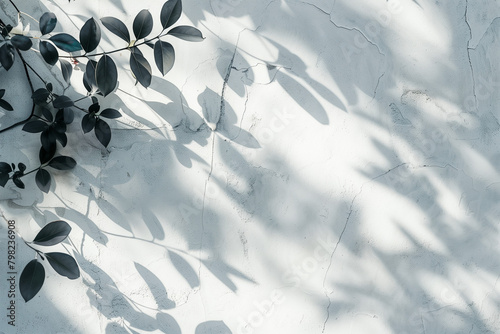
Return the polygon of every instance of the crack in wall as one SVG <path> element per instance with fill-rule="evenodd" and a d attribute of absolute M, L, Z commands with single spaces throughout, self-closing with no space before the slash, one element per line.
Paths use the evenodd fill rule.
<path fill-rule="evenodd" d="M 469 23 L 467 18 L 468 10 L 468 0 L 466 0 L 465 3 L 465 7 L 464 20 L 469 30 L 469 38 L 467 42 L 467 55 L 470 68 L 471 72 L 473 87 L 472 92 L 474 97 L 475 103 L 476 113 L 478 106 L 478 102 L 476 94 L 476 87 L 475 76 L 473 67 L 471 59 L 470 51 L 472 48 L 470 47 L 470 43 L 472 39 L 472 29 Z"/>
<path fill-rule="evenodd" d="M 357 198 L 362 192 L 365 185 L 370 183 L 377 179 L 386 175 L 402 166 L 406 165 L 408 163 L 403 163 L 391 168 L 385 172 L 377 176 L 362 184 L 360 188 L 358 193 L 353 197 L 350 204 L 348 213 L 342 230 L 340 234 L 337 242 L 330 256 L 329 264 L 325 273 L 323 281 L 323 290 L 325 295 L 328 300 L 328 304 L 326 310 L 327 315 L 322 328 L 322 333 L 325 333 L 326 326 L 330 316 L 331 299 L 325 287 L 328 274 L 331 268 L 334 255 L 341 241 L 343 236 L 346 231 L 350 221 L 352 215 L 354 211 L 354 204 Z"/>

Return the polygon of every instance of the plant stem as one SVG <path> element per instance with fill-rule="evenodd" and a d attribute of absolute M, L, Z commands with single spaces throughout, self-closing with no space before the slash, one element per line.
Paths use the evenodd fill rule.
<path fill-rule="evenodd" d="M 18 13 L 19 14 L 21 14 L 21 12 L 12 0 L 9 0 L 9 1 Z"/>
<path fill-rule="evenodd" d="M 40 251 L 31 246 L 30 245 L 29 243 L 24 240 L 23 240 L 26 245 L 33 250 L 39 255 L 43 258 L 44 258 L 42 254 L 44 253 Z"/>

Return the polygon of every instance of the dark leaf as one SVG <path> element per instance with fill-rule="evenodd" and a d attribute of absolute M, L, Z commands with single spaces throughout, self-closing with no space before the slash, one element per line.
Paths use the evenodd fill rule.
<path fill-rule="evenodd" d="M 43 285 L 45 277 L 45 270 L 42 264 L 35 259 L 33 259 L 26 265 L 22 272 L 20 277 L 19 284 L 20 292 L 26 303 L 33 298 L 40 290 Z"/>
<path fill-rule="evenodd" d="M 57 141 L 59 141 L 62 146 L 65 147 L 67 144 L 67 137 L 65 133 L 64 132 L 60 132 L 56 131 L 55 133 Z"/>
<path fill-rule="evenodd" d="M 20 180 L 19 176 L 14 176 L 13 179 L 14 184 L 19 188 L 22 189 L 26 188 L 25 187 L 24 183 Z"/>
<path fill-rule="evenodd" d="M 9 174 L 5 173 L 0 173 L 0 186 L 3 187 L 5 186 L 9 179 Z"/>
<path fill-rule="evenodd" d="M 39 169 L 37 172 L 35 177 L 36 183 L 40 190 L 46 193 L 49 191 L 51 183 L 51 177 L 49 172 L 43 169 Z"/>
<path fill-rule="evenodd" d="M 42 105 L 47 103 L 47 100 L 50 94 L 50 92 L 45 88 L 39 88 L 32 94 L 32 98 L 36 104 L 42 104 Z"/>
<path fill-rule="evenodd" d="M 25 36 L 21 35 L 16 35 L 11 38 L 11 43 L 18 49 L 25 51 L 29 50 L 32 46 L 32 42 L 31 39 Z"/>
<path fill-rule="evenodd" d="M 55 132 L 50 128 L 48 128 L 42 132 L 41 137 L 41 143 L 43 148 L 49 152 L 53 150 L 55 150 L 56 149 L 52 148 L 56 146 L 56 139 Z"/>
<path fill-rule="evenodd" d="M 20 170 L 22 175 L 26 169 L 26 165 L 21 162 L 17 164 L 17 167 L 19 170 L 19 172 Z"/>
<path fill-rule="evenodd" d="M 162 7 L 160 15 L 160 19 L 163 29 L 165 29 L 173 25 L 180 17 L 182 13 L 182 5 L 180 0 L 168 0 Z"/>
<path fill-rule="evenodd" d="M 0 173 L 9 173 L 13 170 L 12 169 L 11 165 L 5 162 L 0 162 Z"/>
<path fill-rule="evenodd" d="M 50 43 L 46 41 L 40 41 L 39 47 L 41 55 L 45 61 L 46 62 L 51 65 L 55 65 L 59 57 L 59 55 L 57 49 Z"/>
<path fill-rule="evenodd" d="M 73 70 L 72 64 L 67 61 L 62 59 L 60 59 L 61 69 L 63 77 L 66 82 L 66 83 L 70 84 L 70 80 Z"/>
<path fill-rule="evenodd" d="M 196 42 L 202 41 L 204 38 L 202 35 L 201 31 L 200 31 L 196 28 L 188 26 L 178 26 L 171 29 L 168 33 L 168 34 L 184 40 Z"/>
<path fill-rule="evenodd" d="M 4 43 L 0 48 L 0 64 L 8 71 L 11 67 L 13 65 L 15 56 L 14 53 L 14 49 L 12 45 L 8 43 Z"/>
<path fill-rule="evenodd" d="M 111 108 L 108 108 L 104 110 L 99 114 L 99 116 L 107 118 L 113 119 L 121 117 L 121 113 L 120 112 L 116 110 Z"/>
<path fill-rule="evenodd" d="M 57 47 L 64 51 L 69 52 L 73 52 L 77 51 L 82 50 L 82 46 L 81 45 L 75 38 L 70 35 L 66 33 L 59 33 L 49 38 Z"/>
<path fill-rule="evenodd" d="M 46 85 L 47 90 L 52 93 L 53 89 L 53 87 L 52 83 L 48 82 Z"/>
<path fill-rule="evenodd" d="M 79 268 L 74 258 L 68 254 L 57 252 L 52 252 L 50 253 L 45 253 L 46 258 L 52 267 L 57 273 L 70 279 L 75 279 L 79 277 L 80 273 Z"/>
<path fill-rule="evenodd" d="M 41 17 L 39 22 L 40 30 L 42 34 L 43 35 L 47 34 L 53 31 L 56 25 L 57 21 L 55 14 L 50 12 L 45 12 Z"/>
<path fill-rule="evenodd" d="M 90 92 L 93 91 L 97 86 L 96 81 L 96 77 L 95 77 L 97 62 L 93 61 L 94 60 L 89 60 L 86 65 L 86 68 L 83 80 L 85 87 L 89 93 Z"/>
<path fill-rule="evenodd" d="M 47 150 L 42 146 L 39 153 L 39 159 L 41 164 L 44 164 L 51 160 L 54 155 L 55 155 L 56 151 L 56 145 L 53 145 L 49 147 L 49 150 Z"/>
<path fill-rule="evenodd" d="M 158 40 L 155 45 L 154 50 L 154 55 L 156 64 L 159 70 L 162 74 L 164 76 L 170 71 L 174 64 L 175 58 L 175 54 L 173 46 L 169 43 Z"/>
<path fill-rule="evenodd" d="M 117 69 L 115 64 L 111 57 L 106 55 L 102 56 L 97 64 L 95 71 L 95 78 L 97 86 L 103 95 L 106 96 L 114 90 L 117 84 L 117 80 L 118 76 Z"/>
<path fill-rule="evenodd" d="M 46 108 L 42 108 L 42 114 L 45 119 L 49 122 L 52 122 L 53 120 L 53 116 L 50 110 Z"/>
<path fill-rule="evenodd" d="M 151 33 L 153 26 L 153 19 L 151 14 L 148 10 L 144 9 L 139 12 L 135 18 L 133 24 L 133 31 L 136 38 L 138 40 L 147 36 Z"/>
<path fill-rule="evenodd" d="M 42 228 L 36 236 L 33 241 L 34 244 L 45 246 L 51 246 L 57 244 L 61 242 L 70 234 L 71 228 L 67 222 L 59 220 L 61 221 L 54 221 L 49 223 Z"/>
<path fill-rule="evenodd" d="M 102 23 L 108 30 L 128 43 L 130 43 L 130 35 L 127 28 L 123 22 L 116 18 L 112 17 L 105 17 L 100 19 Z"/>
<path fill-rule="evenodd" d="M 80 31 L 80 39 L 81 45 L 86 52 L 90 52 L 96 49 L 99 44 L 101 37 L 101 31 L 99 26 L 96 21 L 92 18 L 88 19 Z"/>
<path fill-rule="evenodd" d="M 97 103 L 93 103 L 89 108 L 88 111 L 91 113 L 96 113 L 100 110 L 100 106 L 98 102 L 95 102 Z"/>
<path fill-rule="evenodd" d="M 73 169 L 76 165 L 76 161 L 72 158 L 67 156 L 59 156 L 54 158 L 50 161 L 48 165 L 53 168 L 55 169 L 62 170 L 69 170 Z"/>
<path fill-rule="evenodd" d="M 130 67 L 134 75 L 139 82 L 146 88 L 150 85 L 152 78 L 151 68 L 149 62 L 140 54 L 132 51 L 130 58 Z"/>
<path fill-rule="evenodd" d="M 2 98 L 3 97 L 5 93 L 5 89 L 0 89 L 0 98 Z"/>
<path fill-rule="evenodd" d="M 69 97 L 62 95 L 61 96 L 57 96 L 53 102 L 53 104 L 54 108 L 58 109 L 70 107 L 74 105 L 74 103 Z"/>
<path fill-rule="evenodd" d="M 81 126 L 82 124 L 82 129 L 84 133 L 87 133 L 94 129 L 96 123 L 96 119 L 94 115 L 89 114 L 85 114 L 87 115 L 83 116 Z"/>
<path fill-rule="evenodd" d="M 70 108 L 65 108 L 63 109 L 59 109 L 57 113 L 55 118 L 56 122 L 62 122 L 66 124 L 71 124 L 74 118 L 74 113 L 72 109 Z"/>
<path fill-rule="evenodd" d="M 64 121 L 59 121 L 57 122 L 56 122 L 51 125 L 56 133 L 65 133 L 67 128 L 66 123 L 62 122 Z"/>
<path fill-rule="evenodd" d="M 13 107 L 6 101 L 2 99 L 0 99 L 0 108 L 2 108 L 8 111 L 12 111 L 13 109 Z"/>
<path fill-rule="evenodd" d="M 46 122 L 39 120 L 35 120 L 27 123 L 23 126 L 22 130 L 31 133 L 38 133 L 43 131 L 47 129 L 48 128 L 48 124 Z"/>
<path fill-rule="evenodd" d="M 109 126 L 106 122 L 101 119 L 97 119 L 96 124 L 94 130 L 96 136 L 99 141 L 105 148 L 109 144 L 111 137 L 111 131 Z"/>

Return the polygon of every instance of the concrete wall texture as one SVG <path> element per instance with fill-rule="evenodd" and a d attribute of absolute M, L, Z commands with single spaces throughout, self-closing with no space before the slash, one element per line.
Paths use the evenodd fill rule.
<path fill-rule="evenodd" d="M 500 333 L 500 149 L 500 2 L 496 0 L 467 1 L 401 0 L 254 0 L 184 0 L 180 24 L 198 27 L 207 39 L 197 44 L 168 37 L 176 51 L 176 64 L 164 78 L 157 71 L 148 90 L 134 83 L 128 62 L 128 50 L 113 55 L 119 70 L 119 88 L 100 102 L 121 111 L 124 117 L 110 121 L 113 135 L 110 145 L 104 149 L 92 133 L 82 134 L 79 113 L 68 129 L 69 144 L 63 151 L 79 163 L 72 172 L 56 172 L 48 195 L 39 191 L 33 178 L 25 177 L 26 189 L 20 190 L 11 183 L 0 189 L 0 210 L 6 219 L 15 221 L 17 233 L 16 263 L 18 274 L 35 254 L 21 239 L 31 241 L 43 225 L 55 220 L 65 220 L 73 227 L 68 240 L 54 247 L 77 258 L 82 276 L 74 281 L 58 275 L 47 265 L 44 287 L 29 303 L 16 296 L 16 327 L 8 325 L 7 222 L 0 221 L 0 333 L 107 333 L 235 334 L 386 333 L 403 334 Z M 148 8 L 158 23 L 162 0 L 127 1 L 122 0 L 25 0 L 16 2 L 20 10 L 38 19 L 47 10 L 58 16 L 57 30 L 76 35 L 88 17 L 116 16 L 130 28 L 137 12 Z M 25 117 L 30 105 L 28 84 L 22 80 L 22 66 L 17 62 L 9 73 L 0 68 L 0 83 L 15 112 L 0 111 L 0 129 Z M 38 164 L 39 136 L 16 129 L 0 134 L 0 161 Z M 33 52 L 25 57 L 61 92 L 64 86 L 59 66 L 49 67 Z M 75 99 L 85 95 L 80 67 L 76 66 L 67 95 Z M 7 0 L 0 0 L 0 19 L 16 24 L 17 13 Z M 102 49 L 121 48 L 123 43 L 103 27 Z M 24 20 L 36 36 L 38 25 L 27 16 Z M 152 52 L 144 49 L 145 56 L 154 64 Z"/>

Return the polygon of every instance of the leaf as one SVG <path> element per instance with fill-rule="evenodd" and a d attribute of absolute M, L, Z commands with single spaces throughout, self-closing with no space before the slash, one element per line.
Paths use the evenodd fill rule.
<path fill-rule="evenodd" d="M 11 165 L 5 162 L 0 162 L 0 173 L 8 173 L 12 172 L 12 168 Z"/>
<path fill-rule="evenodd" d="M 55 134 L 52 130 L 51 128 L 47 128 L 47 129 L 43 131 L 40 138 L 41 138 L 41 143 L 43 148 L 49 152 L 55 150 L 56 143 L 56 139 Z"/>
<path fill-rule="evenodd" d="M 108 108 L 104 110 L 98 115 L 101 117 L 103 117 L 113 119 L 121 117 L 121 113 L 120 112 L 116 110 L 111 108 Z"/>
<path fill-rule="evenodd" d="M 201 31 L 196 28 L 188 26 L 177 26 L 170 30 L 167 34 L 171 35 L 184 40 L 196 42 L 203 41 L 204 37 L 202 35 Z"/>
<path fill-rule="evenodd" d="M 52 252 L 50 253 L 45 253 L 46 258 L 52 267 L 57 273 L 70 279 L 75 279 L 80 277 L 80 271 L 78 266 L 74 258 L 68 254 L 57 252 Z"/>
<path fill-rule="evenodd" d="M 46 108 L 42 108 L 42 114 L 45 119 L 49 122 L 52 122 L 53 120 L 53 116 L 50 110 Z"/>
<path fill-rule="evenodd" d="M 72 99 L 66 96 L 62 95 L 61 96 L 57 96 L 53 102 L 53 104 L 54 108 L 58 109 L 70 107 L 74 105 L 74 103 Z"/>
<path fill-rule="evenodd" d="M 63 118 L 63 122 L 66 124 L 70 124 L 73 122 L 74 118 L 74 113 L 72 109 L 70 108 L 65 108 L 62 110 Z"/>
<path fill-rule="evenodd" d="M 104 26 L 111 32 L 125 41 L 129 44 L 130 42 L 130 35 L 128 30 L 124 23 L 118 19 L 114 17 L 103 17 L 105 18 L 101 18 L 101 21 Z"/>
<path fill-rule="evenodd" d="M 2 98 L 3 97 L 5 93 L 5 89 L 0 89 L 0 98 Z"/>
<path fill-rule="evenodd" d="M 150 85 L 152 78 L 151 67 L 147 60 L 140 53 L 132 52 L 130 58 L 130 67 L 134 75 L 139 82 L 146 88 Z"/>
<path fill-rule="evenodd" d="M 83 116 L 81 125 L 84 133 L 87 133 L 94 129 L 96 122 L 96 117 L 90 114 L 87 114 Z"/>
<path fill-rule="evenodd" d="M 31 98 L 33 99 L 36 104 L 46 104 L 47 102 L 48 96 L 49 98 L 50 92 L 45 88 L 39 88 L 33 93 Z"/>
<path fill-rule="evenodd" d="M 73 69 L 72 65 L 68 61 L 61 59 L 60 58 L 61 69 L 63 77 L 66 82 L 66 83 L 70 84 L 71 74 L 72 76 Z"/>
<path fill-rule="evenodd" d="M 77 51 L 82 50 L 82 46 L 81 45 L 75 38 L 70 35 L 66 33 L 59 33 L 49 38 L 57 47 L 64 51 L 69 52 L 73 52 Z"/>
<path fill-rule="evenodd" d="M 25 36 L 21 35 L 16 35 L 11 38 L 11 43 L 18 49 L 25 51 L 29 50 L 32 46 L 32 42 L 31 39 Z"/>
<path fill-rule="evenodd" d="M 169 43 L 158 40 L 155 44 L 154 51 L 154 55 L 156 64 L 159 70 L 162 74 L 164 76 L 170 71 L 174 64 L 175 58 L 175 54 L 173 46 Z"/>
<path fill-rule="evenodd" d="M 27 123 L 23 126 L 22 130 L 31 133 L 38 133 L 43 131 L 47 129 L 48 128 L 48 124 L 46 122 L 39 120 L 35 120 Z"/>
<path fill-rule="evenodd" d="M 48 82 L 46 85 L 47 90 L 52 93 L 53 89 L 53 87 L 52 83 Z"/>
<path fill-rule="evenodd" d="M 57 141 L 59 141 L 62 146 L 65 147 L 67 144 L 67 137 L 65 133 L 58 132 L 56 131 L 55 133 Z"/>
<path fill-rule="evenodd" d="M 94 91 L 94 87 L 97 87 L 96 80 L 95 72 L 97 64 L 98 63 L 92 60 L 89 60 L 86 65 L 85 73 L 83 77 L 83 82 L 88 92 Z"/>
<path fill-rule="evenodd" d="M 0 48 L 0 64 L 8 71 L 12 66 L 13 65 L 15 56 L 13 50 L 14 49 L 12 45 L 7 43 L 4 43 Z"/>
<path fill-rule="evenodd" d="M 14 176 L 13 179 L 14 184 L 19 188 L 22 189 L 26 188 L 25 187 L 24 183 L 20 180 L 19 176 Z"/>
<path fill-rule="evenodd" d="M 153 19 L 151 14 L 148 10 L 144 9 L 137 14 L 137 15 L 134 20 L 133 25 L 133 31 L 136 38 L 138 40 L 147 36 L 151 33 L 153 26 Z"/>
<path fill-rule="evenodd" d="M 96 49 L 101 39 L 101 31 L 99 26 L 93 18 L 88 19 L 80 31 L 80 41 L 81 45 L 86 52 L 90 52 Z"/>
<path fill-rule="evenodd" d="M 57 19 L 55 14 L 51 12 L 45 12 L 41 17 L 39 23 L 40 30 L 42 34 L 43 35 L 47 34 L 53 31 L 57 23 Z"/>
<path fill-rule="evenodd" d="M 33 298 L 40 290 L 43 285 L 45 277 L 45 270 L 43 266 L 37 259 L 33 259 L 26 265 L 22 272 L 20 277 L 19 284 L 20 292 L 26 303 Z"/>
<path fill-rule="evenodd" d="M 26 165 L 23 163 L 18 163 L 18 168 L 21 173 L 22 175 L 26 169 Z"/>
<path fill-rule="evenodd" d="M 46 62 L 51 65 L 55 65 L 59 57 L 59 55 L 57 49 L 50 43 L 46 41 L 40 41 L 39 47 L 41 55 L 45 61 Z"/>
<path fill-rule="evenodd" d="M 35 179 L 36 183 L 40 190 L 46 193 L 49 191 L 51 183 L 51 178 L 50 174 L 47 170 L 41 169 L 39 169 L 36 174 Z"/>
<path fill-rule="evenodd" d="M 8 111 L 13 111 L 13 107 L 6 101 L 2 99 L 0 99 L 0 107 Z"/>
<path fill-rule="evenodd" d="M 76 162 L 73 158 L 66 156 L 59 156 L 54 158 L 50 161 L 48 165 L 53 168 L 55 169 L 62 170 L 68 170 L 72 169 L 76 166 Z"/>
<path fill-rule="evenodd" d="M 106 96 L 114 90 L 117 84 L 117 80 L 118 76 L 117 69 L 115 64 L 111 57 L 106 55 L 102 56 L 97 64 L 95 71 L 95 79 L 97 86 L 103 95 Z"/>
<path fill-rule="evenodd" d="M 57 244 L 61 242 L 70 234 L 71 228 L 69 224 L 64 221 L 60 220 L 58 221 L 54 221 L 49 223 L 42 228 L 36 236 L 33 241 L 33 243 L 38 245 L 45 246 L 52 246 Z"/>
<path fill-rule="evenodd" d="M 51 160 L 54 155 L 55 155 L 56 151 L 56 145 L 51 145 L 47 151 L 43 146 L 42 146 L 39 153 L 39 159 L 41 164 L 44 164 Z"/>
<path fill-rule="evenodd" d="M 101 119 L 97 119 L 96 124 L 94 130 L 96 136 L 99 141 L 105 148 L 109 144 L 111 137 L 111 131 L 109 126 L 106 122 Z"/>
<path fill-rule="evenodd" d="M 190 264 L 183 258 L 179 255 L 171 251 L 168 251 L 168 254 L 172 263 L 180 274 L 181 274 L 191 287 L 194 288 L 200 285 L 200 281 L 197 274 Z"/>
<path fill-rule="evenodd" d="M 165 29 L 173 25 L 180 17 L 182 13 L 182 4 L 180 0 L 168 0 L 163 6 L 160 13 L 160 19 L 163 29 Z"/>
<path fill-rule="evenodd" d="M 94 103 L 90 106 L 88 110 L 90 113 L 94 113 L 94 114 L 98 112 L 100 109 L 100 104 L 97 102 Z"/>
<path fill-rule="evenodd" d="M 0 185 L 1 187 L 5 187 L 5 186 L 9 179 L 9 174 L 5 173 L 0 173 Z"/>

